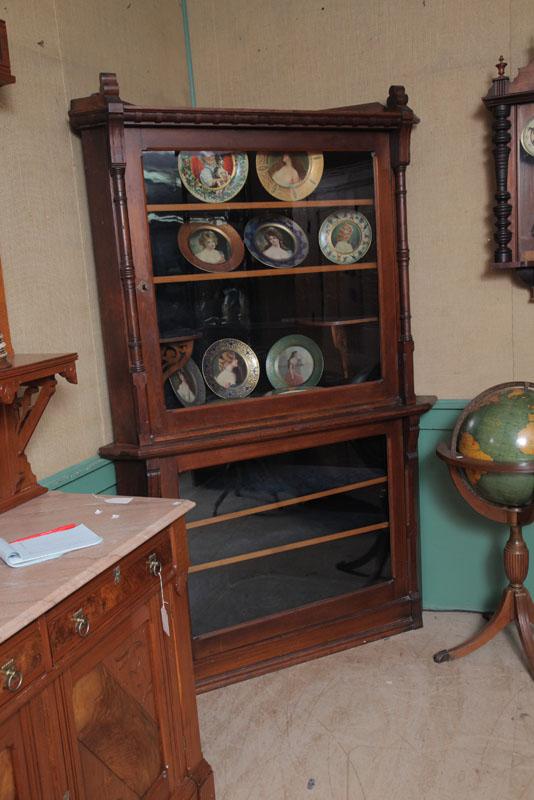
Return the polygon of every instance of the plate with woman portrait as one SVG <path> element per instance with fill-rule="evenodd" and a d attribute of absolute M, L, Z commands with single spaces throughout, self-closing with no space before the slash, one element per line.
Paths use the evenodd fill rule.
<path fill-rule="evenodd" d="M 195 362 L 190 358 L 183 366 L 170 375 L 168 379 L 174 393 L 184 407 L 204 404 L 206 397 L 205 387 L 201 372 Z"/>
<path fill-rule="evenodd" d="M 183 183 L 189 192 L 196 198 L 204 202 L 217 203 L 226 201 L 238 194 L 245 184 L 248 173 L 248 158 L 246 153 L 236 152 L 194 151 L 181 151 L 178 156 L 178 170 Z"/>
<path fill-rule="evenodd" d="M 256 153 L 256 170 L 261 183 L 267 192 L 278 199 L 293 201 L 300 200 L 306 197 L 316 189 L 321 179 L 324 166 L 324 161 L 322 153 L 308 152 L 272 152 L 268 153 Z"/>
<path fill-rule="evenodd" d="M 218 396 L 225 399 L 239 399 L 248 396 L 254 389 L 258 383 L 260 372 L 258 358 L 252 349 L 244 342 L 231 338 L 217 340 L 205 351 L 202 362 L 202 370 L 206 384 Z"/>
<path fill-rule="evenodd" d="M 233 270 L 242 262 L 244 254 L 244 245 L 239 235 L 232 226 L 224 222 L 217 223 L 207 221 L 186 222 L 181 225 L 178 235 L 178 243 L 180 250 L 186 259 L 196 267 L 204 271 L 213 272 L 224 272 Z"/>
<path fill-rule="evenodd" d="M 368 220 L 362 213 L 346 210 L 348 211 L 338 211 L 331 214 L 322 222 L 319 232 L 319 241 L 320 249 L 327 259 L 336 264 L 348 264 L 357 262 L 367 253 L 372 241 L 372 229 Z"/>
<path fill-rule="evenodd" d="M 302 262 L 307 256 L 309 247 L 307 238 L 301 227 L 291 219 L 281 216 L 261 216 L 249 220 L 244 231 L 244 238 L 245 244 L 252 256 L 262 263 L 274 268 L 294 267 Z"/>
<path fill-rule="evenodd" d="M 266 364 L 266 372 L 269 380 L 274 389 L 286 389 L 290 387 L 309 388 L 317 385 L 322 375 L 323 369 L 323 358 L 321 350 L 313 340 L 303 335 L 294 334 L 282 338 L 273 344 L 267 355 Z"/>

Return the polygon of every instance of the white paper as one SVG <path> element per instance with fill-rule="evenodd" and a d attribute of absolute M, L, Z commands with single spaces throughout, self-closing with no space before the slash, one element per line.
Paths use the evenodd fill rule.
<path fill-rule="evenodd" d="M 27 539 L 10 543 L 0 538 L 0 556 L 10 567 L 19 567 L 56 558 L 67 552 L 95 545 L 101 543 L 103 539 L 81 523 L 70 529 L 37 535 Z"/>

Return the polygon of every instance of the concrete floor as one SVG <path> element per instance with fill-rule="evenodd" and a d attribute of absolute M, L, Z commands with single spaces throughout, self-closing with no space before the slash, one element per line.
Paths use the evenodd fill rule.
<path fill-rule="evenodd" d="M 423 629 L 412 631 L 207 693 L 198 697 L 200 727 L 205 757 L 214 769 L 217 800 L 530 800 L 534 797 L 534 683 L 526 670 L 515 631 L 512 625 L 478 651 L 455 662 L 434 664 L 432 653 L 462 642 L 483 625 L 481 615 L 463 612 L 425 612 Z"/>

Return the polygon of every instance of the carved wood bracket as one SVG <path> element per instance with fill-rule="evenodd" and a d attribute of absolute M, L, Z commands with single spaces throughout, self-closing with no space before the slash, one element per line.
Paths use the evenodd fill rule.
<path fill-rule="evenodd" d="M 64 356 L 39 356 L 14 356 L 11 366 L 0 371 L 0 440 L 2 444 L 2 458 L 0 462 L 0 513 L 45 492 L 45 488 L 38 485 L 25 454 L 25 450 L 51 397 L 55 391 L 57 383 L 56 374 L 62 375 L 70 383 L 77 383 L 75 364 L 76 354 Z"/>

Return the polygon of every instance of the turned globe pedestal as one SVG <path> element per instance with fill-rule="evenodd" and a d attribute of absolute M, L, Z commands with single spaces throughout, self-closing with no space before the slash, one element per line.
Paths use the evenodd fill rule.
<path fill-rule="evenodd" d="M 437 455 L 447 464 L 452 479 L 459 492 L 472 508 L 490 520 L 508 525 L 510 530 L 509 537 L 504 549 L 504 567 L 509 583 L 504 589 L 497 609 L 480 631 L 462 644 L 453 648 L 441 650 L 434 655 L 434 661 L 440 663 L 468 655 L 488 642 L 510 622 L 515 622 L 530 673 L 534 679 L 534 636 L 531 626 L 534 622 L 534 604 L 528 590 L 524 585 L 529 569 L 529 552 L 523 537 L 522 527 L 534 522 L 534 503 L 531 491 L 526 504 L 514 506 L 493 502 L 465 476 L 482 475 L 492 477 L 502 476 L 505 487 L 509 476 L 524 476 L 528 490 L 529 478 L 534 477 L 534 460 L 528 460 L 532 456 L 534 433 L 531 421 L 534 417 L 534 384 L 509 383 L 493 387 L 477 397 L 468 405 L 458 420 L 452 435 L 450 448 L 442 443 L 437 448 Z M 476 425 L 471 420 L 478 409 L 483 408 L 483 413 L 493 413 L 493 419 L 482 421 L 486 426 L 486 432 L 499 416 L 495 412 L 500 398 L 515 398 L 520 391 L 524 393 L 526 421 L 516 438 L 520 448 L 517 455 L 526 454 L 527 458 L 507 461 L 490 458 L 469 431 L 476 433 Z M 477 445 L 471 449 L 478 457 L 463 454 L 461 439 L 463 433 Z M 495 440 L 490 436 L 489 441 L 496 443 L 500 426 L 496 426 Z"/>

